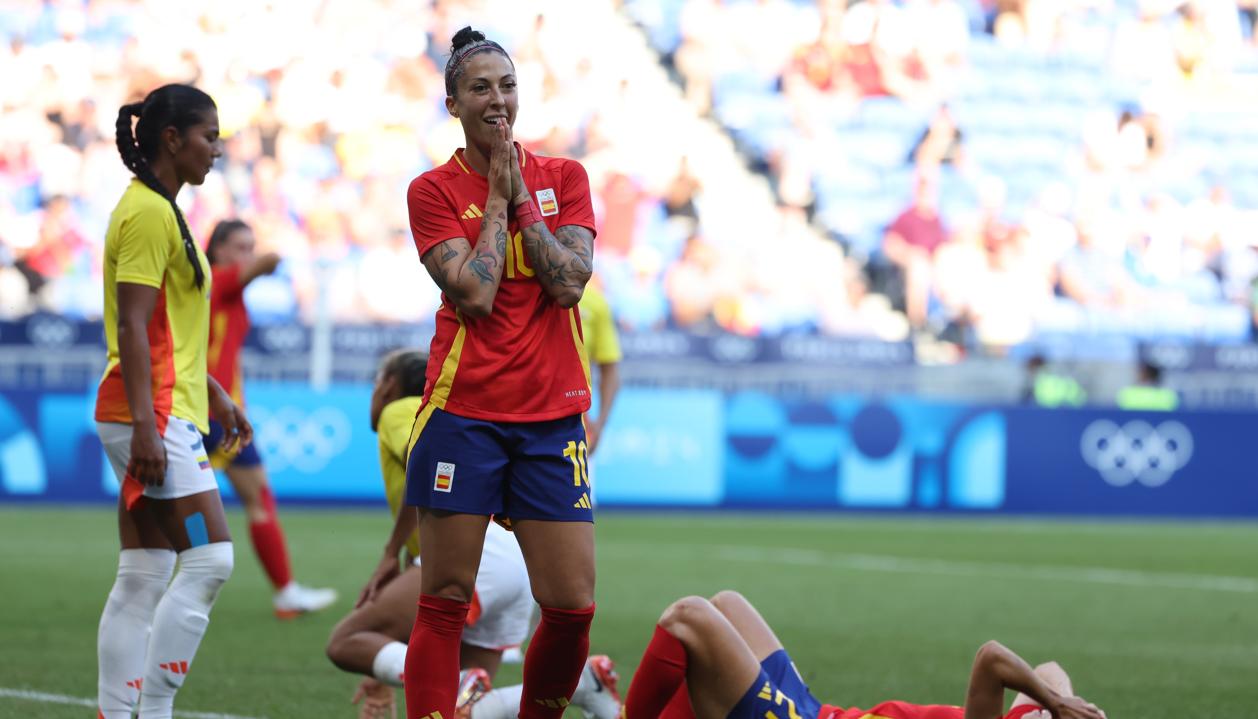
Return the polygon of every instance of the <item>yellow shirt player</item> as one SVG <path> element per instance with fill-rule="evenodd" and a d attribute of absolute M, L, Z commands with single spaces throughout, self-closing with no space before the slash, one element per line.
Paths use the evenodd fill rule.
<path fill-rule="evenodd" d="M 372 429 L 377 433 L 381 467 L 386 496 L 392 515 L 396 520 L 405 503 L 407 453 L 409 437 L 423 396 L 427 354 L 418 351 L 400 350 L 392 353 L 383 360 L 375 382 L 370 411 Z M 419 556 L 418 538 L 413 521 L 399 527 L 390 541 L 394 559 L 403 545 L 408 550 L 408 561 Z"/>
<path fill-rule="evenodd" d="M 583 337 L 590 364 L 598 368 L 599 411 L 597 417 L 586 417 L 588 455 L 593 455 L 621 384 L 617 365 L 623 359 L 614 319 L 610 307 L 595 278 L 586 287 L 579 305 L 582 322 Z"/>

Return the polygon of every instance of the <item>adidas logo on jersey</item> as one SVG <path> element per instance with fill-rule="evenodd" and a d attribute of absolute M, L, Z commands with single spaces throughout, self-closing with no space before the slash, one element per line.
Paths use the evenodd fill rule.
<path fill-rule="evenodd" d="M 462 215 L 462 218 L 470 220 L 481 218 L 483 217 L 483 213 L 475 203 L 470 204 Z"/>
<path fill-rule="evenodd" d="M 573 504 L 573 508 L 586 509 L 593 509 L 587 493 L 583 492 L 579 500 Z"/>

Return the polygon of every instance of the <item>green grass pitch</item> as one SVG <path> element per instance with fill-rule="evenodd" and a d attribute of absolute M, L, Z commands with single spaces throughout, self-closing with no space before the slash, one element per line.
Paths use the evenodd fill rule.
<path fill-rule="evenodd" d="M 1098 523 L 979 519 L 874 518 L 839 515 L 652 515 L 605 512 L 599 519 L 598 607 L 591 647 L 617 659 L 626 685 L 661 610 L 674 598 L 735 587 L 761 607 L 822 702 L 865 706 L 889 698 L 938 703 L 962 701 L 970 659 L 981 641 L 996 637 L 1034 662 L 1056 658 L 1073 675 L 1077 690 L 1107 709 L 1111 718 L 1258 717 L 1258 524 Z M 210 629 L 177 704 L 178 710 L 262 717 L 353 717 L 348 700 L 357 680 L 336 670 L 323 656 L 323 642 L 372 569 L 390 526 L 385 512 L 281 508 L 296 573 L 306 583 L 338 587 L 343 599 L 332 611 L 282 624 L 272 618 L 266 582 L 250 550 L 240 512 L 230 510 L 237 551 L 236 571 L 214 611 Z M 92 709 L 4 696 L 9 689 L 83 698 L 95 696 L 95 628 L 116 567 L 116 536 L 110 509 L 8 506 L 0 509 L 0 717 L 87 717 Z M 506 666 L 498 683 L 517 682 L 519 666 Z"/>

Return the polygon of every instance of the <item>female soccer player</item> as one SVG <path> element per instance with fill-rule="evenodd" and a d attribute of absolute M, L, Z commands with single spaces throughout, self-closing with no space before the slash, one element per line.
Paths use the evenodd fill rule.
<path fill-rule="evenodd" d="M 236 403 L 244 405 L 239 355 L 249 329 L 249 319 L 243 295 L 245 288 L 259 276 L 273 274 L 281 259 L 276 253 L 254 254 L 255 238 L 249 225 L 239 220 L 227 220 L 216 224 L 206 248 L 206 254 L 212 268 L 211 317 L 208 354 L 210 375 L 225 388 Z M 231 452 L 219 451 L 223 436 L 222 426 L 211 419 L 205 442 L 213 467 L 224 470 L 244 508 L 254 550 L 274 588 L 273 605 L 276 616 L 281 619 L 291 619 L 301 614 L 326 608 L 336 600 L 337 594 L 333 589 L 309 588 L 293 580 L 283 531 L 279 522 L 276 505 L 261 458 L 252 444 Z"/>
<path fill-rule="evenodd" d="M 193 240 L 174 198 L 185 183 L 200 185 L 222 152 L 216 105 L 206 93 L 187 85 L 166 85 L 150 93 L 143 102 L 122 106 L 117 121 L 117 144 L 123 163 L 136 175 L 112 214 L 106 236 L 104 264 L 105 332 L 109 358 L 98 391 L 95 413 L 101 442 L 122 487 L 118 514 L 121 549 L 117 577 L 101 618 L 98 636 L 98 713 L 105 719 L 128 719 L 138 699 L 141 718 L 171 717 L 175 692 L 182 685 L 208 623 L 209 612 L 233 565 L 232 546 L 220 497 L 201 437 L 211 415 L 225 428 L 225 445 L 248 444 L 252 431 L 240 408 L 207 372 L 210 279 L 207 259 Z M 172 582 L 177 553 L 180 567 Z"/>
<path fill-rule="evenodd" d="M 981 646 L 974 662 L 964 705 L 918 705 L 900 701 L 883 702 L 867 710 L 820 704 L 812 695 L 776 635 L 754 607 L 738 593 L 724 590 L 709 600 L 690 596 L 673 603 L 663 614 L 630 686 L 622 715 L 623 719 L 758 719 L 776 717 L 806 719 L 1002 719 L 1105 719 L 1105 714 L 1095 706 L 1075 696 L 1068 675 L 1054 662 L 1032 668 L 1013 652 L 993 640 Z M 1006 688 L 1019 692 L 1007 714 L 1002 710 Z"/>
<path fill-rule="evenodd" d="M 579 163 L 567 159 L 538 157 L 513 144 L 510 131 L 518 109 L 515 69 L 505 50 L 467 27 L 455 34 L 445 71 L 446 107 L 461 122 L 466 144 L 447 163 L 414 179 L 407 192 L 411 224 L 420 258 L 443 295 L 428 363 L 425 397 L 412 431 L 407 474 L 407 503 L 418 506 L 423 589 L 406 660 L 407 716 L 413 719 L 453 715 L 461 631 L 468 613 L 489 516 L 511 522 L 527 565 L 533 596 L 541 606 L 541 621 L 526 654 L 520 719 L 558 719 L 570 701 L 586 660 L 594 605 L 594 537 L 586 467 L 586 438 L 581 416 L 590 406 L 590 385 L 577 306 L 591 271 L 594 228 L 587 175 Z"/>
<path fill-rule="evenodd" d="M 406 456 L 411 425 L 423 399 L 425 355 L 417 351 L 400 350 L 387 356 L 378 371 L 370 407 L 371 427 L 378 434 L 381 463 L 387 497 L 396 522 L 379 563 L 353 611 L 334 628 L 326 649 L 328 657 L 343 670 L 366 675 L 353 699 L 362 702 L 360 719 L 393 716 L 393 688 L 402 683 L 407 639 L 412 633 L 415 603 L 421 592 L 422 569 L 411 561 L 418 554 L 415 512 L 403 511 Z M 506 648 L 521 645 L 526 637 L 534 604 L 528 589 L 528 577 L 517 541 L 501 527 L 491 524 L 488 529 L 476 581 L 473 605 L 461 638 L 459 687 L 454 717 L 476 719 L 513 719 L 520 705 L 520 686 L 489 690 Z M 620 708 L 613 662 L 606 656 L 591 657 L 571 701 L 593 719 L 616 719 Z M 399 574 L 399 553 L 406 549 L 405 570 Z"/>

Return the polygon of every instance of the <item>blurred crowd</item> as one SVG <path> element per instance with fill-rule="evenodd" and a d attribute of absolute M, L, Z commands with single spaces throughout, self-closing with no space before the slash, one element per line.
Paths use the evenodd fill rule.
<path fill-rule="evenodd" d="M 108 214 L 129 179 L 113 143 L 117 108 L 165 82 L 190 82 L 211 93 L 218 105 L 226 152 L 203 186 L 186 188 L 179 199 L 196 237 L 205 239 L 218 219 L 238 216 L 253 225 L 261 251 L 277 251 L 284 259 L 278 275 L 252 284 L 246 297 L 256 321 L 310 320 L 322 312 L 341 322 L 431 320 L 440 296 L 416 257 L 405 206 L 405 187 L 416 174 L 443 163 L 462 142 L 461 128 L 444 110 L 443 72 L 452 33 L 469 23 L 509 48 L 516 66 L 522 100 L 514 137 L 535 152 L 578 158 L 589 172 L 599 227 L 598 280 L 635 323 L 661 324 L 670 320 L 664 276 L 685 245 L 697 259 L 703 189 L 687 166 L 684 139 L 669 131 L 675 123 L 641 100 L 642 70 L 626 64 L 608 46 L 609 23 L 617 19 L 610 4 L 573 2 L 548 5 L 552 15 L 510 0 L 436 3 L 382 0 L 168 2 L 164 0 L 0 0 L 0 107 L 0 315 L 9 318 L 40 310 L 91 318 L 101 313 L 101 255 Z"/>
<path fill-rule="evenodd" d="M 1221 341 L 1249 335 L 1258 269 L 1253 212 L 1258 205 L 1258 50 L 1254 32 L 1256 0 L 692 0 L 623 0 L 621 11 L 642 25 L 695 110 L 733 127 L 732 99 L 750 82 L 755 113 L 780 105 L 778 124 L 756 117 L 753 134 L 732 133 L 774 186 L 782 225 L 776 237 L 723 236 L 710 230 L 712 213 L 735 213 L 689 164 L 684 143 L 643 93 L 654 68 L 637 66 L 605 43 L 618 10 L 601 2 L 530 5 L 502 0 L 437 1 L 363 0 L 192 2 L 153 0 L 0 0 L 0 317 L 44 310 L 87 318 L 100 315 L 101 247 L 109 213 L 128 179 L 112 140 L 117 108 L 164 82 L 192 82 L 216 97 L 227 153 L 205 184 L 180 196 L 195 236 L 205 239 L 218 219 L 237 216 L 253 224 L 261 246 L 285 257 L 279 274 L 251 286 L 247 300 L 257 320 L 417 321 L 431 318 L 439 297 L 414 254 L 403 199 L 410 178 L 445 161 L 462 140 L 460 126 L 444 112 L 442 73 L 452 32 L 471 23 L 508 48 L 517 66 L 522 99 L 515 137 L 536 152 L 578 158 L 589 170 L 598 221 L 597 275 L 623 327 L 721 329 L 747 334 L 805 331 L 887 338 L 930 337 L 961 348 L 1018 344 L 1044 332 L 1112 331 L 1157 334 L 1158 321 Z M 1058 132 L 1047 145 L 1023 133 L 1034 122 Z M 1019 111 L 994 118 L 992 98 Z M 878 142 L 898 122 L 903 140 Z M 820 228 L 835 242 L 810 242 Z"/>
<path fill-rule="evenodd" d="M 627 11 L 642 25 L 685 89 L 691 104 L 729 127 L 752 162 L 771 177 L 781 204 L 804 212 L 838 241 L 868 287 L 904 313 L 911 332 L 966 348 L 1014 345 L 1050 333 L 1240 341 L 1250 338 L 1258 299 L 1258 122 L 1258 49 L 1256 0 L 832 0 L 808 1 L 628 0 Z"/>

